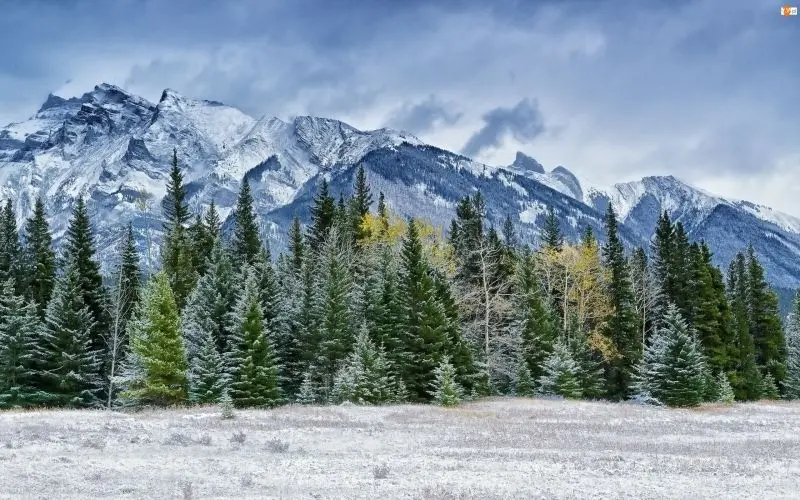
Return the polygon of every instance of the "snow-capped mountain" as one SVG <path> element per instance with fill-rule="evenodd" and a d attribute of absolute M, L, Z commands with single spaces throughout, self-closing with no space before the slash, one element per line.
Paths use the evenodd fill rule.
<path fill-rule="evenodd" d="M 160 207 L 174 147 L 185 176 L 192 208 L 199 211 L 214 199 L 224 217 L 231 213 L 241 181 L 246 175 L 253 189 L 259 215 L 263 216 L 265 235 L 280 246 L 288 219 L 296 214 L 307 220 L 307 203 L 323 176 L 329 180 L 335 192 L 349 190 L 356 166 L 363 162 L 374 191 L 384 190 L 388 205 L 403 216 L 422 216 L 445 226 L 452 217 L 455 204 L 464 195 L 481 190 L 486 197 L 489 219 L 498 225 L 508 213 L 519 224 L 523 239 L 536 239 L 547 206 L 552 205 L 564 220 L 564 233 L 574 237 L 589 223 L 601 235 L 600 214 L 582 202 L 569 185 L 572 174 L 525 171 L 523 159 L 507 169 L 484 165 L 465 157 L 427 145 L 411 134 L 388 129 L 361 131 L 337 120 L 303 116 L 287 121 L 268 116 L 255 119 L 234 108 L 218 102 L 189 99 L 167 89 L 156 104 L 110 84 L 101 84 L 82 96 L 68 99 L 51 95 L 31 119 L 0 129 L 0 197 L 14 201 L 19 222 L 29 215 L 37 195 L 44 197 L 56 237 L 64 233 L 75 198 L 84 194 L 94 215 L 100 255 L 106 261 L 121 230 L 130 220 L 143 243 L 147 232 L 157 243 L 161 232 Z M 625 231 L 624 237 L 633 244 L 637 236 Z"/>
<path fill-rule="evenodd" d="M 646 177 L 638 181 L 616 184 L 606 192 L 591 189 L 586 196 L 586 203 L 603 212 L 610 201 L 624 224 L 643 238 L 650 238 L 660 213 L 667 211 L 671 219 L 682 222 L 692 240 L 706 240 L 714 250 L 716 262 L 722 266 L 727 265 L 736 253 L 752 244 L 765 265 L 769 280 L 778 287 L 795 289 L 800 285 L 800 219 L 751 202 L 726 199 L 693 187 L 671 176 Z"/>
<path fill-rule="evenodd" d="M 232 211 L 242 179 L 248 177 L 267 239 L 282 248 L 286 226 L 295 214 L 308 221 L 308 204 L 323 176 L 330 182 L 334 195 L 349 191 L 358 165 L 363 164 L 374 192 L 383 191 L 391 208 L 402 216 L 421 216 L 446 227 L 460 198 L 480 190 L 486 198 L 488 219 L 497 226 L 510 214 L 524 241 L 536 241 L 549 205 L 559 214 L 566 237 L 575 239 L 589 224 L 602 239 L 602 210 L 612 200 L 623 218 L 622 237 L 630 245 L 646 245 L 660 209 L 668 209 L 676 220 L 682 220 L 693 237 L 710 240 L 721 264 L 751 241 L 766 262 L 772 281 L 786 287 L 800 284 L 800 220 L 748 202 L 733 202 L 703 193 L 672 178 L 649 178 L 616 186 L 607 193 L 591 191 L 585 195 L 577 178 L 562 166 L 548 172 L 535 160 L 519 152 L 511 166 L 490 166 L 427 144 L 410 134 L 390 129 L 361 131 L 337 120 L 304 116 L 285 121 L 268 115 L 257 119 L 219 102 L 189 99 L 167 89 L 156 104 L 106 83 L 79 97 L 65 98 L 51 95 L 31 119 L 0 128 L 0 198 L 13 200 L 19 224 L 29 215 L 37 195 L 45 200 L 57 238 L 64 232 L 76 197 L 85 196 L 94 215 L 101 258 L 107 263 L 123 226 L 131 221 L 143 246 L 148 233 L 158 247 L 161 229 L 160 208 L 174 147 L 185 175 L 191 207 L 199 212 L 214 199 L 224 217 Z"/>

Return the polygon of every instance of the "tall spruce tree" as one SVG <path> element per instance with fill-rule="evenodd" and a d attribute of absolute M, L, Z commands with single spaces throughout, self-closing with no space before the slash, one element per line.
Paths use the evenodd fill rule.
<path fill-rule="evenodd" d="M 544 247 L 554 250 L 559 251 L 561 250 L 563 243 L 563 236 L 560 229 L 560 222 L 555 212 L 554 207 L 549 206 L 542 233 L 542 242 Z"/>
<path fill-rule="evenodd" d="M 604 264 L 610 272 L 610 279 L 607 292 L 610 299 L 611 313 L 607 320 L 606 333 L 619 356 L 609 363 L 607 377 L 610 397 L 625 399 L 627 395 L 633 369 L 638 361 L 641 347 L 635 321 L 634 302 L 631 280 L 622 242 L 619 237 L 617 217 L 612 204 L 609 203 L 604 220 L 606 240 L 602 248 L 602 258 Z"/>
<path fill-rule="evenodd" d="M 756 361 L 764 375 L 769 374 L 777 384 L 781 384 L 785 376 L 785 341 L 779 312 L 777 295 L 771 289 L 764 277 L 764 270 L 751 244 L 747 251 L 747 298 L 750 334 L 752 335 L 756 354 Z"/>
<path fill-rule="evenodd" d="M 210 404 L 219 402 L 223 394 L 227 392 L 229 380 L 224 360 L 217 347 L 215 339 L 211 331 L 207 331 L 196 354 L 189 363 L 188 381 L 189 387 L 188 393 L 189 401 L 198 404 Z"/>
<path fill-rule="evenodd" d="M 52 238 L 46 216 L 45 208 L 41 198 L 37 198 L 32 216 L 27 220 L 25 228 L 25 244 L 24 248 L 26 267 L 29 274 L 26 281 L 27 297 L 34 301 L 39 315 L 43 319 L 45 309 L 51 297 L 55 281 L 56 262 L 55 255 L 52 245 Z"/>
<path fill-rule="evenodd" d="M 661 317 L 666 311 L 670 303 L 675 299 L 675 280 L 673 275 L 674 229 L 668 213 L 664 211 L 659 218 L 656 227 L 654 236 L 651 243 L 652 270 L 659 287 L 659 294 L 653 309 L 657 319 L 654 323 L 659 323 Z"/>
<path fill-rule="evenodd" d="M 295 275 L 295 276 L 299 277 L 302 271 L 304 260 L 306 256 L 306 242 L 302 232 L 301 224 L 299 218 L 295 216 L 292 221 L 292 225 L 289 232 L 289 244 L 288 251 L 291 264 L 291 268 Z"/>
<path fill-rule="evenodd" d="M 549 307 L 543 295 L 536 271 L 536 258 L 529 250 L 525 250 L 520 258 L 516 268 L 515 279 L 514 311 L 509 328 L 513 330 L 513 335 L 520 338 L 520 354 L 526 363 L 533 380 L 538 380 L 543 374 L 542 369 L 545 361 L 551 352 L 558 337 L 558 329 Z"/>
<path fill-rule="evenodd" d="M 41 325 L 34 303 L 26 303 L 24 298 L 16 293 L 14 279 L 8 279 L 2 285 L 0 292 L 0 409 L 30 407 L 47 401 L 46 395 L 39 390 L 37 376 L 38 347 Z"/>
<path fill-rule="evenodd" d="M 24 260 L 19 238 L 15 212 L 11 201 L 7 200 L 5 205 L 0 212 L 0 281 L 4 282 L 9 279 L 13 279 L 17 293 L 23 293 L 26 285 Z"/>
<path fill-rule="evenodd" d="M 195 259 L 193 250 L 187 229 L 191 216 L 187 201 L 187 195 L 182 172 L 178 164 L 177 151 L 173 150 L 172 166 L 167 187 L 166 195 L 162 201 L 162 212 L 165 219 L 164 224 L 165 232 L 162 253 L 162 266 L 171 286 L 177 306 L 182 308 L 196 281 Z"/>
<path fill-rule="evenodd" d="M 662 325 L 653 336 L 650 344 L 645 347 L 644 354 L 637 371 L 636 386 L 638 393 L 649 396 L 669 406 L 696 406 L 704 400 L 707 388 L 705 359 L 694 332 L 685 322 L 676 306 L 670 304 L 664 316 Z"/>
<path fill-rule="evenodd" d="M 352 234 L 356 242 L 362 241 L 369 236 L 368 230 L 363 227 L 362 223 L 364 218 L 368 213 L 373 202 L 373 198 L 366 177 L 363 164 L 359 166 L 354 182 L 350 208 L 350 214 L 352 229 Z"/>
<path fill-rule="evenodd" d="M 137 404 L 149 404 L 165 406 L 186 402 L 188 388 L 187 375 L 188 365 L 183 341 L 180 332 L 180 317 L 173 293 L 166 273 L 162 271 L 156 274 L 148 283 L 143 292 L 142 297 L 129 324 L 131 352 L 128 361 L 129 366 L 135 367 L 127 382 L 122 397 Z"/>
<path fill-rule="evenodd" d="M 106 370 L 106 386 L 107 408 L 111 407 L 115 394 L 115 384 L 128 349 L 127 325 L 139 299 L 141 275 L 138 258 L 132 228 L 130 223 L 119 245 L 119 259 L 113 272 L 110 299 L 111 328 L 105 334 L 107 354 Z"/>
<path fill-rule="evenodd" d="M 123 330 L 131 316 L 135 307 L 139 299 L 142 275 L 139 263 L 139 257 L 131 224 L 129 223 L 122 242 L 120 259 L 116 273 L 119 273 L 118 285 L 121 289 L 118 294 L 122 301 L 119 311 L 121 315 L 121 321 Z"/>
<path fill-rule="evenodd" d="M 83 198 L 79 197 L 76 201 L 65 237 L 63 262 L 66 267 L 74 266 L 74 271 L 77 275 L 77 291 L 81 296 L 82 303 L 88 308 L 91 318 L 92 328 L 90 334 L 90 348 L 92 352 L 100 353 L 101 359 L 106 359 L 106 346 L 105 335 L 110 330 L 111 319 L 107 308 L 108 300 L 100 271 L 100 266 L 96 259 L 94 238 L 87 208 Z"/>
<path fill-rule="evenodd" d="M 315 297 L 316 314 L 319 320 L 319 335 L 313 367 L 316 383 L 327 394 L 331 390 L 338 365 L 346 358 L 352 348 L 355 338 L 352 311 L 352 292 L 353 285 L 350 274 L 351 256 L 349 247 L 340 240 L 338 233 L 334 228 L 329 234 L 320 251 L 320 274 Z"/>
<path fill-rule="evenodd" d="M 429 389 L 436 369 L 447 352 L 447 318 L 442 304 L 437 300 L 435 284 L 430 271 L 428 262 L 423 253 L 423 249 L 415 220 L 411 218 L 403 243 L 401 254 L 400 300 L 403 306 L 403 316 L 401 324 L 402 340 L 402 358 L 399 362 L 398 369 L 412 398 L 424 401 L 429 398 Z"/>
<path fill-rule="evenodd" d="M 258 285 L 258 278 L 254 269 L 248 266 L 242 275 L 244 283 L 237 297 L 235 306 L 230 316 L 229 324 L 232 347 L 227 353 L 227 369 L 231 379 L 229 393 L 236 407 L 268 407 L 277 405 L 280 401 L 280 395 L 278 383 L 278 368 L 271 334 L 268 330 L 264 321 Z"/>
<path fill-rule="evenodd" d="M 693 275 L 692 280 L 694 288 L 693 324 L 703 348 L 711 370 L 716 373 L 724 372 L 727 378 L 727 373 L 733 371 L 732 348 L 735 344 L 735 337 L 729 304 L 726 296 L 724 280 L 721 271 L 713 265 L 711 252 L 708 246 L 704 242 L 697 246 L 693 247 L 691 267 Z"/>
<path fill-rule="evenodd" d="M 762 390 L 761 375 L 756 364 L 755 351 L 752 336 L 749 331 L 747 268 L 746 258 L 743 253 L 738 253 L 729 265 L 727 291 L 731 308 L 731 327 L 736 342 L 732 347 L 732 373 L 729 373 L 737 400 L 758 400 L 761 396 Z"/>
<path fill-rule="evenodd" d="M 45 312 L 45 324 L 42 330 L 39 348 L 39 376 L 42 390 L 47 393 L 47 405 L 80 408 L 100 405 L 99 395 L 101 387 L 100 373 L 102 364 L 99 350 L 94 348 L 92 338 L 96 323 L 82 292 L 81 266 L 76 254 L 72 253 L 61 276 L 57 279 L 53 294 Z"/>
<path fill-rule="evenodd" d="M 308 230 L 307 242 L 311 252 L 315 252 L 319 250 L 326 239 L 334 221 L 336 210 L 335 200 L 329 195 L 329 188 L 327 180 L 323 178 L 318 191 L 314 199 L 310 208 L 311 220 L 311 224 Z"/>
<path fill-rule="evenodd" d="M 254 264 L 262 247 L 259 230 L 253 205 L 253 199 L 249 183 L 246 176 L 242 183 L 239 193 L 236 207 L 234 213 L 234 219 L 235 223 L 232 244 L 232 251 L 234 262 L 239 266 L 250 265 Z"/>
<path fill-rule="evenodd" d="M 181 330 L 187 350 L 187 356 L 190 361 L 198 355 L 209 333 L 215 341 L 218 351 L 223 353 L 230 348 L 227 330 L 228 315 L 233 309 L 235 298 L 235 275 L 229 255 L 217 238 L 207 261 L 206 265 L 207 271 L 198 281 L 196 286 L 189 297 L 182 313 Z"/>

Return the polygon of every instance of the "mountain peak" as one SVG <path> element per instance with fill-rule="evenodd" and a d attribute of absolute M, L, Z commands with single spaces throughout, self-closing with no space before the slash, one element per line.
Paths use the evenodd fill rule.
<path fill-rule="evenodd" d="M 551 171 L 550 175 L 556 178 L 569 187 L 572 192 L 574 199 L 583 200 L 583 193 L 582 188 L 578 179 L 571 171 L 562 166 L 558 166 Z"/>
<path fill-rule="evenodd" d="M 520 151 L 517 151 L 514 162 L 510 165 L 520 171 L 525 172 L 527 171 L 539 173 L 545 173 L 544 167 L 536 160 Z"/>
<path fill-rule="evenodd" d="M 163 91 L 159 100 L 159 105 L 165 104 L 172 105 L 187 101 L 187 98 L 186 98 L 173 89 L 169 88 L 163 89 Z"/>

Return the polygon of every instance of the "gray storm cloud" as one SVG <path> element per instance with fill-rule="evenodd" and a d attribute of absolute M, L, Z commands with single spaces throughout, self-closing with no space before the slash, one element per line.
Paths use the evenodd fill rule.
<path fill-rule="evenodd" d="M 453 125 L 461 119 L 463 113 L 453 110 L 453 104 L 441 102 L 436 96 L 432 95 L 423 101 L 413 104 L 406 104 L 394 112 L 386 124 L 393 128 L 408 131 L 417 134 L 423 134 L 432 130 L 441 125 Z"/>
<path fill-rule="evenodd" d="M 474 157 L 487 149 L 500 146 L 505 138 L 510 136 L 519 141 L 525 143 L 530 142 L 540 135 L 545 132 L 545 124 L 536 100 L 525 98 L 512 108 L 497 107 L 483 115 L 484 126 L 470 137 L 461 151 L 465 156 Z"/>

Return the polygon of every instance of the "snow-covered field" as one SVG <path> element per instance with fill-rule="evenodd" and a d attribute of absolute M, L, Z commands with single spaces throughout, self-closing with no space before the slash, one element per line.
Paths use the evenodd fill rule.
<path fill-rule="evenodd" d="M 514 399 L 481 401 L 452 409 L 422 406 L 364 407 L 286 407 L 270 411 L 238 411 L 235 420 L 220 420 L 216 408 L 142 412 L 134 414 L 75 411 L 0 412 L 0 498 L 367 498 L 474 499 L 543 498 L 800 498 L 800 405 L 785 403 L 740 404 L 732 407 L 710 406 L 688 411 L 619 404 Z"/>

